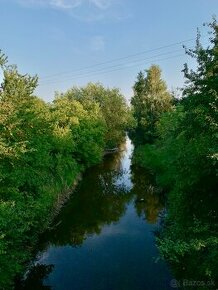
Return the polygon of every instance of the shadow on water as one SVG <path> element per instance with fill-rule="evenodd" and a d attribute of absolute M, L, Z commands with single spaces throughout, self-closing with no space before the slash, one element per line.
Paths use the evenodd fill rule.
<path fill-rule="evenodd" d="M 144 289 L 155 290 L 170 289 L 170 282 L 171 276 L 166 264 L 161 261 L 157 262 L 159 255 L 155 245 L 154 232 L 158 228 L 159 215 L 164 206 L 163 200 L 160 199 L 160 194 L 154 185 L 153 177 L 147 172 L 131 165 L 131 159 L 134 147 L 128 137 L 121 152 L 107 156 L 101 164 L 87 170 L 77 190 L 55 220 L 52 228 L 43 235 L 40 242 L 37 256 L 25 276 L 24 280 L 17 285 L 17 289 L 63 289 L 118 290 L 126 289 L 137 290 Z"/>

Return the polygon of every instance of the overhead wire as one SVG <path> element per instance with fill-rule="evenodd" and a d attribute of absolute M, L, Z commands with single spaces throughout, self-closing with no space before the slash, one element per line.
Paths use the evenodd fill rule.
<path fill-rule="evenodd" d="M 195 38 L 192 38 L 185 40 L 174 43 L 156 48 L 137 53 L 118 58 L 100 63 L 89 66 L 71 71 L 72 72 L 58 73 L 54 74 L 43 78 L 40 78 L 39 85 L 42 86 L 49 84 L 58 83 L 85 77 L 108 73 L 115 71 L 122 70 L 133 67 L 139 66 L 154 62 L 161 61 L 177 57 L 180 57 L 185 55 L 184 49 L 179 49 L 162 53 L 160 54 L 154 55 L 144 58 L 137 59 L 133 59 L 128 63 L 124 62 L 104 67 L 100 67 L 101 66 L 112 63 L 119 60 L 124 60 L 133 58 L 137 56 L 156 51 L 164 49 L 181 44 L 195 40 Z M 175 52 L 183 51 L 183 54 L 178 55 L 169 57 L 162 59 L 153 59 L 165 55 L 176 53 Z M 99 66 L 99 69 L 91 69 Z M 149 63 L 144 61 L 149 60 Z"/>
<path fill-rule="evenodd" d="M 160 47 L 143 51 L 133 54 L 131 54 L 118 58 L 113 59 L 103 62 L 95 64 L 81 68 L 76 69 L 68 71 L 57 73 L 41 77 L 42 80 L 48 79 L 61 75 L 69 74 L 85 70 L 92 68 L 110 63 L 117 62 L 115 61 L 123 60 L 135 57 L 141 55 L 164 49 L 167 48 L 181 44 L 182 44 L 195 40 L 195 38 L 191 38 L 185 40 L 169 44 L 169 45 L 160 46 Z"/>
<path fill-rule="evenodd" d="M 103 74 L 112 72 L 121 70 L 130 69 L 128 68 L 139 66 L 143 64 L 148 64 L 152 62 L 153 61 L 148 61 L 148 62 L 137 64 L 132 65 L 128 65 L 114 69 L 101 71 L 99 73 L 99 71 L 89 74 L 88 73 L 83 75 L 71 77 L 67 79 L 63 79 L 50 82 L 41 83 L 40 85 L 42 86 L 44 85 L 56 83 L 63 82 L 80 78 L 84 78 L 89 76 L 93 76 L 101 74 L 101 75 Z M 159 62 L 162 61 L 179 57 L 184 56 L 184 52 L 183 54 L 179 54 L 165 58 L 157 59 L 155 59 L 155 62 Z"/>

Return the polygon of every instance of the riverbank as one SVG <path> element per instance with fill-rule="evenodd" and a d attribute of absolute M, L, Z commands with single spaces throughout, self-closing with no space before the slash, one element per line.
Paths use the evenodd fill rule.
<path fill-rule="evenodd" d="M 123 151 L 105 157 L 103 161 L 97 165 L 86 170 L 78 188 L 55 218 L 54 225 L 42 235 L 37 252 L 25 280 L 21 282 L 17 289 L 30 289 L 36 286 L 40 289 L 47 288 L 62 290 L 69 289 L 79 289 L 118 290 L 122 289 L 129 290 L 144 290 L 147 284 L 153 290 L 168 290 L 171 276 L 166 264 L 159 259 L 159 254 L 156 247 L 154 233 L 159 226 L 159 216 L 164 206 L 161 198 L 154 188 L 153 179 L 149 172 L 131 165 L 134 147 L 128 137 L 122 147 Z M 142 198 L 144 202 L 136 202 Z"/>
<path fill-rule="evenodd" d="M 24 245 L 28 243 L 28 247 L 23 248 L 22 252 L 22 256 L 19 257 L 16 252 L 17 258 L 16 263 L 19 264 L 19 269 L 20 270 L 16 271 L 15 284 L 17 283 L 16 281 L 20 280 L 20 274 L 25 272 L 25 269 L 28 269 L 30 262 L 33 258 L 36 253 L 36 249 L 39 238 L 43 233 L 50 230 L 58 225 L 56 224 L 52 227 L 52 224 L 62 209 L 63 206 L 67 203 L 71 196 L 75 191 L 79 183 L 82 179 L 83 174 L 85 171 L 84 167 L 81 167 L 71 173 L 67 171 L 67 166 L 63 175 L 66 178 L 60 178 L 59 182 L 54 178 L 52 183 L 48 185 L 44 186 L 43 190 L 46 194 L 47 198 L 42 201 L 40 198 L 34 206 L 35 207 L 41 208 L 41 204 L 43 203 L 43 208 L 38 214 L 32 222 L 36 225 L 30 231 L 31 237 L 25 237 L 22 242 Z M 12 289 L 14 283 L 12 277 L 15 276 L 12 271 L 11 277 L 7 280 L 3 289 Z M 102 158 L 102 162 L 105 155 L 103 153 Z M 19 252 L 22 248 L 20 245 Z M 43 196 L 43 193 L 40 195 Z"/>
<path fill-rule="evenodd" d="M 68 197 L 72 186 L 76 180 L 79 173 L 92 166 L 99 163 L 102 159 L 104 147 L 115 147 L 120 141 L 128 125 L 129 115 L 129 110 L 125 99 L 118 89 L 105 88 L 101 85 L 89 83 L 86 87 L 75 87 L 64 93 L 56 93 L 53 101 L 48 103 L 44 101 L 34 93 L 37 86 L 38 77 L 25 74 L 20 74 L 17 67 L 7 63 L 7 57 L 0 52 L 0 68 L 3 78 L 0 94 L 0 178 L 1 182 L 0 191 L 0 288 L 9 289 L 13 287 L 13 281 L 15 276 L 23 272 L 24 266 L 31 256 L 31 252 L 38 239 L 39 234 L 47 228 Z"/>
<path fill-rule="evenodd" d="M 59 180 L 59 182 L 55 179 L 48 184 L 50 185 L 45 185 L 39 199 L 37 199 L 31 206 L 35 209 L 32 215 L 28 214 L 28 221 L 24 220 L 27 212 L 31 211 L 31 208 L 27 208 L 28 204 L 27 203 L 22 207 L 19 205 L 20 214 L 24 215 L 22 221 L 28 222 L 29 227 L 29 231 L 24 235 L 18 239 L 14 240 L 9 252 L 1 253 L 6 262 L 10 259 L 12 260 L 16 257 L 12 264 L 6 264 L 6 266 L 1 273 L 6 278 L 1 280 L 0 289 L 14 289 L 14 284 L 18 276 L 25 271 L 29 264 L 29 262 L 35 254 L 35 249 L 40 235 L 51 227 L 53 221 L 76 188 L 79 182 L 82 178 L 82 169 L 79 173 L 79 171 L 66 174 L 67 177 L 65 182 Z"/>
<path fill-rule="evenodd" d="M 78 184 L 82 179 L 82 171 L 80 174 L 79 172 L 75 179 L 72 185 L 73 186 L 65 186 L 60 194 L 58 194 L 56 202 L 53 207 L 53 209 L 50 215 L 50 218 L 48 218 L 48 224 L 47 229 L 53 221 L 54 219 L 59 213 L 61 209 L 64 205 L 69 199 L 71 195 L 74 191 L 76 188 Z"/>
<path fill-rule="evenodd" d="M 30 262 L 33 258 L 36 252 L 36 249 L 38 241 L 41 235 L 46 231 L 51 229 L 52 227 L 51 226 L 55 218 L 60 212 L 63 206 L 66 204 L 70 197 L 74 192 L 75 191 L 78 184 L 82 179 L 82 172 L 81 172 L 76 175 L 76 178 L 73 174 L 72 177 L 72 185 L 70 186 L 66 184 L 65 184 L 60 192 L 57 191 L 57 192 L 56 196 L 53 196 L 53 204 L 51 199 L 50 202 L 46 205 L 47 209 L 45 213 L 46 219 L 44 219 L 44 223 L 43 224 L 38 222 L 39 227 L 35 229 L 36 231 L 34 240 L 27 250 L 26 248 L 26 259 L 23 261 L 19 261 L 23 264 L 22 265 L 19 272 L 17 274 L 17 278 L 15 278 L 15 282 L 14 283 L 16 284 L 17 279 L 20 280 L 20 274 L 25 272 L 25 269 L 28 269 Z M 48 189 L 51 191 L 55 191 L 55 188 L 51 189 L 52 188 Z M 12 287 L 13 289 L 13 285 L 11 284 L 8 289 Z M 57 187 L 59 188 L 60 187 L 56 184 Z M 7 289 L 8 285 L 7 287 L 3 289 Z"/>

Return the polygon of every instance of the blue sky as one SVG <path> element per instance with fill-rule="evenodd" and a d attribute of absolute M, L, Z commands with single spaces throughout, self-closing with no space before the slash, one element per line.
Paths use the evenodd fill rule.
<path fill-rule="evenodd" d="M 169 89 L 182 85 L 184 80 L 181 71 L 185 62 L 193 66 L 193 61 L 184 54 L 181 42 L 188 46 L 193 47 L 197 27 L 202 28 L 202 43 L 206 42 L 206 29 L 201 27 L 203 22 L 209 22 L 218 11 L 218 0 L 106 0 L 0 0 L 0 48 L 8 55 L 10 63 L 16 63 L 22 73 L 38 74 L 40 80 L 37 94 L 47 101 L 51 101 L 54 96 L 54 91 L 64 91 L 74 85 L 84 85 L 89 81 L 102 83 L 107 86 L 114 87 L 119 87 L 126 98 L 130 98 L 132 94 L 132 87 L 139 71 L 148 68 L 151 64 L 156 63 L 162 67 L 163 77 L 167 82 Z"/>

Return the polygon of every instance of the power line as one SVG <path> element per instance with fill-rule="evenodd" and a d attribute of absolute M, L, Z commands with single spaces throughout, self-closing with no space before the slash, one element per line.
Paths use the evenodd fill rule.
<path fill-rule="evenodd" d="M 103 71 L 101 72 L 97 72 L 91 75 L 91 76 L 97 75 L 99 74 L 103 74 L 112 72 L 125 69 L 129 69 L 130 67 L 134 67 L 142 65 L 142 63 L 134 65 L 133 65 L 119 68 L 110 70 Z M 46 83 L 46 82 L 42 84 L 40 84 L 41 86 L 49 84 L 51 84 L 59 82 L 63 82 L 79 78 L 81 78 L 85 77 L 90 76 L 90 74 L 85 74 L 87 75 L 84 75 L 76 77 L 77 76 L 67 79 L 63 80 L 53 81 L 49 83 Z M 180 54 L 165 58 L 157 59 L 156 58 L 155 62 L 158 62 L 170 59 L 177 58 L 185 55 L 183 54 L 185 53 L 181 54 Z M 145 64 L 149 64 L 152 62 L 151 61 L 143 63 L 145 66 Z"/>
<path fill-rule="evenodd" d="M 43 80 L 58 76 L 67 74 L 81 71 L 85 70 L 106 64 L 114 62 L 131 58 L 141 55 L 156 51 L 160 50 L 174 46 L 181 44 L 182 44 L 195 40 L 195 38 L 191 38 L 189 39 L 177 42 L 167 45 L 162 46 L 157 48 L 152 49 L 143 51 L 137 53 L 114 59 L 99 63 L 81 68 L 76 69 L 72 71 L 63 72 L 45 76 L 41 78 Z"/>
<path fill-rule="evenodd" d="M 93 73 L 100 72 L 110 69 L 118 67 L 125 65 L 126 67 L 126 63 L 121 63 L 107 67 L 89 71 L 80 73 L 79 74 L 75 74 L 63 79 L 69 80 L 67 79 L 71 79 L 75 77 L 77 78 L 81 76 L 88 75 Z M 166 55 L 178 52 L 185 51 L 181 49 L 177 50 L 175 50 L 159 54 L 151 56 L 151 57 L 144 58 L 142 59 L 138 59 L 134 61 L 130 62 L 130 64 L 128 62 L 128 65 L 132 64 L 142 63 L 143 61 L 157 57 Z M 42 83 L 40 84 L 48 83 L 52 83 L 61 80 L 51 79 L 49 80 L 40 82 Z"/>

